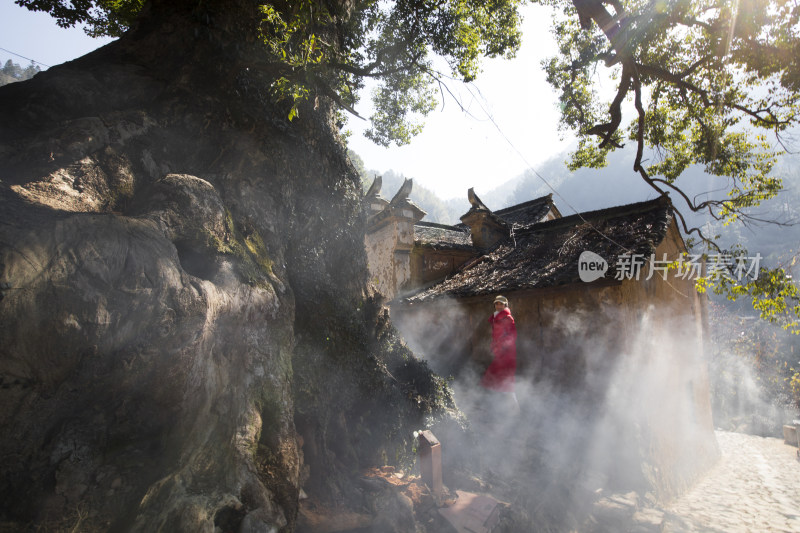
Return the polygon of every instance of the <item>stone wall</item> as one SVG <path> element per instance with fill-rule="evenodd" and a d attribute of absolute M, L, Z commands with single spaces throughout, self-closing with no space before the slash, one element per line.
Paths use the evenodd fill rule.
<path fill-rule="evenodd" d="M 475 256 L 475 252 L 467 250 L 439 250 L 422 246 L 415 246 L 411 252 L 411 286 L 419 288 L 441 280 L 454 273 L 467 262 Z"/>

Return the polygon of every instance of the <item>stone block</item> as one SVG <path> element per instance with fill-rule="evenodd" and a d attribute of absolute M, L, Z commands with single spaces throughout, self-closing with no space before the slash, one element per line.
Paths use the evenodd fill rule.
<path fill-rule="evenodd" d="M 426 430 L 419 433 L 419 453 L 421 477 L 423 481 L 430 489 L 435 499 L 439 499 L 443 494 L 441 446 L 438 440 L 430 431 Z"/>
<path fill-rule="evenodd" d="M 500 508 L 500 502 L 492 497 L 487 495 L 470 493 L 465 491 L 456 490 L 458 498 L 452 506 L 439 509 L 439 513 L 443 516 L 458 533 L 490 533 L 499 522 Z"/>
<path fill-rule="evenodd" d="M 783 425 L 783 432 L 784 442 L 794 446 L 798 446 L 798 437 L 797 426 L 793 425 Z"/>

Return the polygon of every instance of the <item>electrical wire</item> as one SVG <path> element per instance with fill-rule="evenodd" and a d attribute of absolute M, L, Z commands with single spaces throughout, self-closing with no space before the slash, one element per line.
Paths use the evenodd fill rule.
<path fill-rule="evenodd" d="M 4 51 L 13 55 L 32 62 L 33 63 L 41 65 L 45 67 L 50 68 L 51 66 L 44 63 L 27 57 L 2 47 L 0 47 L 0 50 Z"/>
<path fill-rule="evenodd" d="M 500 127 L 492 114 L 482 105 L 481 99 L 485 100 L 479 88 L 473 83 L 465 84 L 467 90 L 484 113 L 494 126 L 500 135 L 531 171 L 559 198 L 590 228 L 603 238 L 607 240 L 629 254 L 634 254 L 634 251 L 616 241 L 598 229 L 590 222 L 562 195 L 549 183 L 547 179 L 538 172 Z M 681 291 L 666 279 L 666 277 L 663 277 L 664 281 L 676 292 L 680 295 L 688 298 L 689 296 Z M 470 86 L 474 87 L 480 96 L 480 99 L 471 91 Z"/>
<path fill-rule="evenodd" d="M 481 109 L 486 115 L 488 119 L 494 126 L 501 136 L 511 148 L 521 159 L 530 170 L 587 225 L 605 239 L 619 247 L 626 252 L 633 253 L 633 251 L 606 235 L 585 219 L 581 213 L 563 196 L 531 165 L 525 156 L 516 146 L 503 131 L 497 123 L 493 116 L 482 104 L 480 100 L 484 98 L 479 88 L 472 83 L 467 85 L 467 90 Z M 470 84 L 479 93 L 480 99 L 475 96 L 470 89 Z"/>

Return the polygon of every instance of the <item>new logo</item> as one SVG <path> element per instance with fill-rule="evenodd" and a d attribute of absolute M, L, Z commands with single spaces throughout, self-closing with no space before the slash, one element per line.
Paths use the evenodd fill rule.
<path fill-rule="evenodd" d="M 595 253 L 590 251 L 583 251 L 579 258 L 578 271 L 580 279 L 585 282 L 591 282 L 604 276 L 606 271 L 608 270 L 608 263 L 602 257 Z"/>

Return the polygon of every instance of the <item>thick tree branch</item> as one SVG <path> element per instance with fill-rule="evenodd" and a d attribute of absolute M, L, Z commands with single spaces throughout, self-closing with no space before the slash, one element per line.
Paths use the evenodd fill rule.
<path fill-rule="evenodd" d="M 610 106 L 611 121 L 605 124 L 597 125 L 586 131 L 586 134 L 597 135 L 603 138 L 598 148 L 603 148 L 609 144 L 620 149 L 621 145 L 613 140 L 613 135 L 618 129 L 622 119 L 621 105 L 630 88 L 633 74 L 630 61 L 626 61 L 623 65 L 623 69 L 617 93 Z"/>
<path fill-rule="evenodd" d="M 672 183 L 662 179 L 650 177 L 643 168 L 639 168 L 640 176 L 643 171 L 646 176 L 645 181 L 651 180 L 654 183 L 660 183 L 664 185 L 682 196 L 688 207 L 695 212 L 700 212 L 707 209 L 709 215 L 716 220 L 720 220 L 719 216 L 713 212 L 713 207 L 721 207 L 723 203 L 722 201 L 712 200 L 705 201 L 699 204 L 694 203 L 683 190 Z"/>
<path fill-rule="evenodd" d="M 644 148 L 644 135 L 646 114 L 642 103 L 641 92 L 641 81 L 635 64 L 631 67 L 632 73 L 632 81 L 634 89 L 635 99 L 635 107 L 637 111 L 638 118 L 637 127 L 637 152 L 634 163 L 634 171 L 638 171 L 644 167 L 641 166 Z"/>
<path fill-rule="evenodd" d="M 692 203 L 681 189 L 663 180 L 651 178 L 643 167 L 639 165 L 637 170 L 640 175 L 647 184 L 662 195 L 667 194 L 667 192 L 658 186 L 656 182 L 660 182 L 670 187 L 682 196 L 691 209 Z M 673 206 L 672 212 L 676 215 L 680 222 L 684 232 L 687 236 L 693 233 L 697 235 L 703 242 L 714 248 L 719 252 L 721 250 L 717 244 L 711 239 L 705 236 L 701 229 L 697 227 L 689 227 L 682 213 L 678 209 Z M 718 219 L 709 208 L 709 211 L 713 218 Z"/>
<path fill-rule="evenodd" d="M 697 68 L 699 62 L 709 59 L 705 58 L 690 66 L 684 73 L 679 74 L 675 74 L 661 67 L 650 65 L 637 65 L 640 73 L 671 83 L 679 87 L 698 95 L 702 99 L 704 107 L 712 107 L 714 104 L 709 100 L 708 91 L 701 88 L 687 81 L 685 77 Z M 763 124 L 771 126 L 787 125 L 791 122 L 787 120 L 779 120 L 769 107 L 753 110 L 739 104 L 731 103 L 726 106 L 742 112 L 752 117 Z M 763 117 L 764 114 L 768 115 L 770 118 Z"/>
<path fill-rule="evenodd" d="M 640 74 L 671 83 L 676 86 L 694 93 L 700 96 L 705 106 L 709 108 L 712 104 L 708 98 L 708 91 L 704 90 L 689 82 L 681 75 L 673 73 L 661 67 L 644 64 L 638 64 L 637 67 Z"/>
<path fill-rule="evenodd" d="M 586 30 L 590 30 L 592 21 L 602 30 L 614 48 L 621 57 L 629 55 L 620 44 L 618 40 L 621 31 L 621 27 L 616 17 L 611 15 L 605 7 L 603 0 L 573 0 L 573 4 L 577 11 L 582 28 Z M 624 12 L 620 4 L 618 14 Z"/>
<path fill-rule="evenodd" d="M 688 67 L 679 74 L 678 75 L 679 77 L 684 78 L 690 75 L 696 71 L 699 67 L 708 62 L 711 58 L 711 56 L 704 56 Z"/>
<path fill-rule="evenodd" d="M 380 67 L 384 65 L 385 59 L 390 53 L 398 53 L 406 55 L 410 45 L 409 41 L 404 40 L 382 49 L 377 52 L 375 60 L 368 64 L 363 66 L 359 66 L 348 63 L 331 62 L 326 65 L 331 68 L 341 70 L 359 76 L 377 78 L 408 70 L 408 66 L 404 62 L 400 62 L 403 66 L 392 69 L 384 70 L 376 70 Z M 416 64 L 421 56 L 420 51 L 413 56 L 409 57 L 411 63 Z"/>

